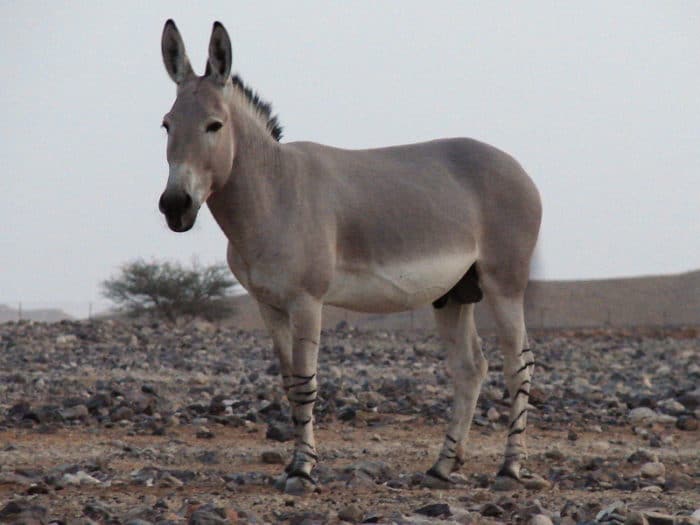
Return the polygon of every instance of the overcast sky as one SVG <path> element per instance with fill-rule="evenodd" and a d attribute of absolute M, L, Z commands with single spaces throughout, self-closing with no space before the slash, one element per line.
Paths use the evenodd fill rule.
<path fill-rule="evenodd" d="M 169 232 L 156 205 L 166 180 L 165 136 L 160 124 L 176 93 L 161 64 L 160 37 L 163 24 L 170 16 L 178 23 L 195 70 L 202 72 L 212 21 L 219 20 L 227 27 L 233 42 L 235 70 L 273 104 L 285 129 L 285 141 L 310 140 L 348 148 L 376 147 L 453 136 L 467 136 L 486 141 L 514 155 L 532 176 L 542 193 L 544 211 L 536 278 L 569 279 L 681 272 L 700 266 L 700 2 L 685 2 L 345 2 L 224 2 L 143 2 L 1 2 L 0 7 L 0 108 L 0 304 L 82 302 L 99 299 L 99 283 L 124 262 L 139 257 L 177 258 L 187 262 L 195 255 L 204 263 L 224 261 L 226 242 L 207 210 L 202 212 L 194 230 L 184 235 Z"/>

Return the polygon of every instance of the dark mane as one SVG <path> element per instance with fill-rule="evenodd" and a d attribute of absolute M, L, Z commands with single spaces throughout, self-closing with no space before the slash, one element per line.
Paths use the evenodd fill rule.
<path fill-rule="evenodd" d="M 265 119 L 266 127 L 272 136 L 277 141 L 281 141 L 283 128 L 278 120 L 277 115 L 273 115 L 271 104 L 261 99 L 258 94 L 252 89 L 244 84 L 242 78 L 235 73 L 232 77 L 232 82 L 235 88 L 239 89 L 261 117 Z"/>

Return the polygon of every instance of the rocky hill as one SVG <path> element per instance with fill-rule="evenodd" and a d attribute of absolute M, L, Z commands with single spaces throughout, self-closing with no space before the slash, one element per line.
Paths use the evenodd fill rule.
<path fill-rule="evenodd" d="M 606 327 L 666 326 L 700 325 L 700 270 L 676 275 L 655 276 L 577 281 L 531 281 L 526 298 L 526 319 L 529 329 L 539 329 Z M 365 329 L 433 329 L 433 312 L 430 306 L 415 311 L 395 314 L 367 314 L 352 312 L 328 306 L 324 312 L 324 328 L 334 327 L 342 322 Z M 254 330 L 264 329 L 255 302 L 246 294 L 231 298 L 237 312 L 223 324 L 237 329 Z M 21 319 L 46 322 L 71 319 L 70 315 L 59 309 L 35 309 L 21 311 Z M 487 306 L 483 302 L 477 306 L 477 321 L 480 331 L 492 331 L 493 323 Z M 18 310 L 0 304 L 0 323 L 20 319 Z"/>
<path fill-rule="evenodd" d="M 576 281 L 531 281 L 526 298 L 526 313 L 527 325 L 531 328 L 560 328 L 658 326 L 700 325 L 700 270 L 676 275 Z M 333 327 L 342 321 L 358 327 L 367 328 L 401 329 L 412 328 L 433 328 L 432 307 L 426 307 L 413 312 L 385 315 L 355 313 L 332 307 L 325 307 L 324 326 Z M 234 299 L 238 311 L 230 323 L 242 329 L 263 329 L 255 303 L 247 296 L 241 296 Z M 477 306 L 477 321 L 480 329 L 489 331 L 494 325 L 487 307 L 482 303 Z"/>

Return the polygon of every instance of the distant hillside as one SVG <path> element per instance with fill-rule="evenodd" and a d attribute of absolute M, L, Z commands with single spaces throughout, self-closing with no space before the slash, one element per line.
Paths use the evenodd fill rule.
<path fill-rule="evenodd" d="M 22 310 L 21 315 L 19 310 L 11 308 L 5 305 L 0 305 L 0 322 L 16 321 L 20 319 L 25 320 L 29 320 L 41 322 L 55 322 L 66 319 L 73 319 L 73 317 L 59 309 L 38 309 Z"/>
<path fill-rule="evenodd" d="M 531 281 L 526 296 L 526 321 L 529 328 L 561 328 L 700 325 L 700 270 L 676 275 L 578 281 Z M 359 328 L 391 329 L 434 328 L 432 307 L 428 306 L 415 311 L 395 314 L 362 314 L 328 306 L 324 310 L 324 328 L 335 327 L 341 320 Z M 255 303 L 247 294 L 231 298 L 237 312 L 223 324 L 246 330 L 264 329 Z M 73 318 L 68 314 L 58 309 L 22 310 L 22 318 L 36 321 L 51 322 Z M 493 324 L 489 310 L 483 302 L 476 309 L 477 324 L 482 332 L 491 331 Z M 19 311 L 0 304 L 0 322 L 19 320 Z"/>
<path fill-rule="evenodd" d="M 578 281 L 531 281 L 526 297 L 526 321 L 529 328 L 576 328 L 606 326 L 624 327 L 633 326 L 700 325 L 700 270 L 676 275 Z M 361 328 L 433 328 L 432 307 L 426 307 L 415 311 L 396 314 L 362 314 L 326 306 L 324 313 L 324 327 L 333 327 L 342 320 Z M 255 303 L 248 295 L 233 298 L 238 311 L 229 323 L 243 329 L 259 329 L 263 328 Z M 477 322 L 481 330 L 490 330 L 494 325 L 487 307 L 481 302 L 477 307 Z"/>

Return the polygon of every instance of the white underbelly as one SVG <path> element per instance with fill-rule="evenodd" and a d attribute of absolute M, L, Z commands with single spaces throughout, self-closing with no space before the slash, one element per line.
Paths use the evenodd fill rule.
<path fill-rule="evenodd" d="M 475 261 L 475 254 L 461 254 L 457 255 L 434 255 L 423 259 L 383 266 L 374 265 L 363 267 L 337 267 L 328 291 L 324 297 L 324 303 L 362 312 L 383 313 L 411 310 L 429 303 L 440 297 L 455 285 Z"/>

